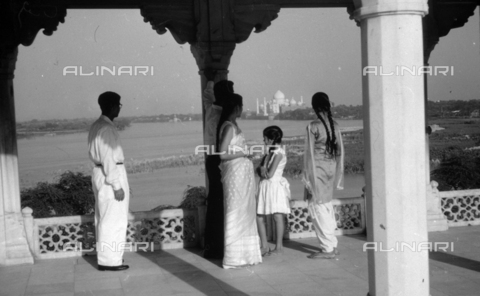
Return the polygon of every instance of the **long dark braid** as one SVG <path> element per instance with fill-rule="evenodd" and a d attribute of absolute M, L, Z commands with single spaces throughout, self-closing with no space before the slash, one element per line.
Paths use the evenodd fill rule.
<path fill-rule="evenodd" d="M 337 140 L 335 132 L 335 128 L 333 120 L 332 115 L 330 108 L 327 110 L 327 114 L 331 129 L 332 133 L 332 137 L 331 144 L 332 145 L 334 146 L 331 148 L 331 153 L 336 156 L 337 154 Z"/>
<path fill-rule="evenodd" d="M 328 96 L 324 93 L 320 92 L 315 94 L 312 98 L 312 106 L 317 116 L 324 126 L 327 134 L 326 149 L 327 152 L 335 157 L 337 154 L 337 139 L 335 133 L 335 129 L 333 120 L 330 108 L 330 102 Z M 330 129 L 328 129 L 325 121 L 319 112 L 327 112 L 327 116 L 329 121 Z"/>
<path fill-rule="evenodd" d="M 230 93 L 225 95 L 224 100 L 222 103 L 222 111 L 217 127 L 216 143 L 217 145 L 217 152 L 219 152 L 220 144 L 220 130 L 222 126 L 228 119 L 235 110 L 237 106 L 243 106 L 243 98 L 239 95 L 234 93 Z"/>
<path fill-rule="evenodd" d="M 328 153 L 332 154 L 332 150 L 330 146 L 331 140 L 330 131 L 327 127 L 326 123 L 322 116 L 320 115 L 320 111 L 318 110 L 314 110 L 319 120 L 321 121 L 325 128 L 327 134 L 326 149 Z"/>

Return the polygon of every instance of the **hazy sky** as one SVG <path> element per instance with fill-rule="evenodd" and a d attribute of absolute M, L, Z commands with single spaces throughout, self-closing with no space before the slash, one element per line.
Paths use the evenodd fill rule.
<path fill-rule="evenodd" d="M 15 75 L 15 99 L 17 121 L 36 119 L 94 118 L 100 114 L 97 99 L 99 94 L 108 90 L 117 91 L 122 97 L 122 116 L 201 112 L 201 91 L 198 70 L 188 44 L 180 45 L 176 43 L 169 32 L 159 36 L 149 24 L 144 22 L 139 10 L 68 10 L 66 20 L 50 38 L 40 32 L 31 47 L 20 46 Z M 255 109 L 257 97 L 263 102 L 263 97 L 270 99 L 277 90 L 281 90 L 288 98 L 303 99 L 309 102 L 312 94 L 318 91 L 325 91 L 336 104 L 358 105 L 362 102 L 361 85 L 361 62 L 360 29 L 349 17 L 345 9 L 282 9 L 278 17 L 267 30 L 259 34 L 252 33 L 249 39 L 236 47 L 229 69 L 229 79 L 235 82 L 235 91 L 243 96 L 245 108 Z M 464 27 L 452 30 L 448 36 L 441 39 L 430 59 L 430 65 L 454 66 L 454 76 L 429 78 L 429 100 L 480 99 L 480 71 L 479 22 L 478 8 Z M 133 76 L 127 75 L 116 76 L 106 73 L 102 76 L 85 76 L 63 75 L 63 69 L 68 66 L 81 66 L 84 73 L 95 71 L 95 67 L 144 66 L 153 67 L 153 74 Z"/>

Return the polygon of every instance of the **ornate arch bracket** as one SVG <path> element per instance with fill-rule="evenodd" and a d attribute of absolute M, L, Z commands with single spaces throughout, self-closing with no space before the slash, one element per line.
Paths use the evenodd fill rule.
<path fill-rule="evenodd" d="M 170 4 L 152 5 L 145 5 L 140 9 L 145 22 L 149 22 L 157 33 L 164 34 L 169 30 L 177 43 L 182 44 L 189 43 L 200 70 L 208 65 L 220 69 L 227 68 L 236 45 L 248 39 L 252 31 L 258 33 L 266 30 L 277 17 L 281 6 L 273 4 L 264 4 L 260 1 L 254 0 L 247 3 L 233 0 L 206 0 L 202 1 L 180 0 Z"/>
<path fill-rule="evenodd" d="M 6 1 L 1 4 L 1 19 L 0 23 L 3 28 L 0 34 L 0 53 L 3 55 L 14 52 L 15 48 L 21 44 L 25 46 L 31 45 L 35 39 L 39 31 L 43 29 L 43 33 L 48 36 L 51 36 L 60 23 L 64 23 L 66 14 L 66 7 L 59 5 L 44 4 L 39 0 L 31 1 Z"/>
<path fill-rule="evenodd" d="M 234 19 L 235 37 L 236 43 L 240 43 L 246 41 L 250 35 L 254 28 L 254 33 L 259 33 L 264 31 L 271 25 L 272 21 L 276 19 L 280 10 L 280 6 L 276 5 L 262 4 L 256 4 L 252 5 L 235 5 L 234 10 Z"/>
<path fill-rule="evenodd" d="M 468 18 L 474 15 L 474 12 L 477 6 L 480 5 L 480 0 L 477 4 L 472 1 L 464 1 L 460 0 L 456 3 L 439 1 L 435 0 L 429 0 L 429 14 L 423 18 L 424 54 L 424 62 L 427 63 L 433 50 L 438 43 L 441 37 L 447 36 L 451 29 L 462 27 L 468 22 Z"/>
<path fill-rule="evenodd" d="M 174 5 L 151 5 L 143 6 L 140 10 L 145 22 L 149 22 L 154 30 L 159 34 L 165 34 L 169 30 L 176 42 L 180 44 L 193 43 L 196 41 L 196 25 L 193 1 L 179 1 Z"/>

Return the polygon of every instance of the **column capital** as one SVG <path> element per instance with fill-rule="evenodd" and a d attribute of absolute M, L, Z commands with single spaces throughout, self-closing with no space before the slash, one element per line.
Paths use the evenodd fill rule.
<path fill-rule="evenodd" d="M 197 42 L 191 45 L 191 51 L 196 61 L 197 65 L 200 70 L 204 70 L 205 68 L 210 67 L 218 71 L 227 71 L 230 63 L 230 60 L 236 46 L 236 42 Z"/>
<path fill-rule="evenodd" d="M 354 12 L 354 18 L 359 21 L 364 19 L 386 15 L 409 14 L 417 14 L 423 16 L 428 13 L 428 5 L 427 0 L 412 0 L 408 1 L 388 0 L 353 0 L 356 9 Z"/>

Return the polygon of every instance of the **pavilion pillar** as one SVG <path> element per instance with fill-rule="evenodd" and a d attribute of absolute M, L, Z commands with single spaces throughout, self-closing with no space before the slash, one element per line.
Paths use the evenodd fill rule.
<path fill-rule="evenodd" d="M 0 56 L 0 265 L 10 265 L 26 263 L 34 263 L 32 255 L 29 249 L 21 210 L 19 184 L 17 141 L 16 138 L 16 126 L 14 102 L 13 82 L 14 72 L 18 51 L 16 48 L 13 52 Z"/>
<path fill-rule="evenodd" d="M 236 45 L 235 42 L 199 42 L 191 45 L 191 51 L 196 61 L 199 70 L 201 86 L 201 93 L 203 96 L 203 91 L 207 85 L 207 79 L 204 75 L 204 69 L 210 68 L 216 71 L 215 82 L 228 79 L 228 67 Z M 206 172 L 206 185 L 207 193 L 209 190 L 209 176 L 218 175 L 219 170 L 218 165 L 208 166 L 210 162 L 206 162 L 205 168 Z M 202 101 L 202 117 L 204 133 L 205 133 L 205 110 L 206 112 Z M 209 158 L 208 154 L 205 158 Z"/>
<path fill-rule="evenodd" d="M 218 166 L 216 165 L 211 166 L 209 161 L 205 161 L 205 181 L 207 193 L 207 196 L 210 188 L 209 184 L 209 176 L 218 175 L 216 172 L 220 170 Z M 228 70 L 218 70 L 215 77 L 215 83 L 222 80 L 228 80 Z M 200 78 L 201 84 L 201 90 L 202 96 L 208 81 L 204 74 L 204 69 L 199 71 Z M 205 117 L 206 111 L 202 101 L 202 112 L 203 132 L 205 135 L 205 122 L 206 124 Z M 206 159 L 210 157 L 219 157 L 212 155 L 206 155 L 205 158 Z M 209 147 L 211 154 L 213 148 Z M 203 142 L 207 145 L 208 143 Z"/>
<path fill-rule="evenodd" d="M 364 249 L 368 249 L 369 283 L 369 295 L 374 296 L 405 295 L 429 296 L 428 251 L 425 246 L 428 241 L 426 210 L 425 125 L 424 79 L 422 75 L 410 74 L 397 75 L 396 70 L 403 66 L 417 69 L 423 65 L 422 28 L 422 17 L 428 11 L 427 0 L 396 1 L 392 0 L 356 0 L 355 19 L 361 22 L 362 71 L 366 161 L 367 239 Z"/>
<path fill-rule="evenodd" d="M 206 215 L 201 227 L 200 236 L 204 238 L 200 245 L 206 248 L 205 256 L 209 258 L 212 256 L 223 256 L 223 247 L 218 247 L 223 245 L 224 236 L 223 238 L 223 218 L 214 218 L 215 216 L 222 215 L 224 211 L 223 204 L 223 189 L 221 181 L 220 164 L 220 159 L 218 155 L 208 154 L 205 157 L 205 183 L 207 194 L 207 206 L 204 210 Z M 236 46 L 234 42 L 198 42 L 191 45 L 191 51 L 196 61 L 199 70 L 201 85 L 201 95 L 205 89 L 208 81 L 204 74 L 204 70 L 208 68 L 215 70 L 216 74 L 214 80 L 216 82 L 228 79 L 228 67 L 230 63 L 230 59 Z M 202 112 L 203 132 L 205 137 L 206 129 L 206 110 L 202 100 Z M 212 147 L 209 147 L 211 153 L 216 150 L 212 151 Z M 211 246 L 215 246 L 210 253 Z M 203 143 L 210 145 L 213 143 Z"/>

